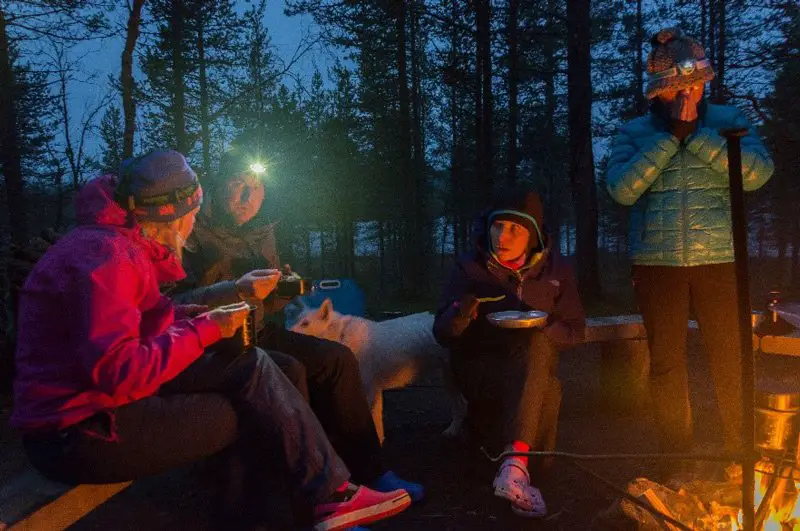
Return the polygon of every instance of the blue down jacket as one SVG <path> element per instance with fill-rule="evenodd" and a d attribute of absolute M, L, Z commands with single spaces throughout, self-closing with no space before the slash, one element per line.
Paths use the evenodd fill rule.
<path fill-rule="evenodd" d="M 734 127 L 746 127 L 750 129 L 742 141 L 742 158 L 744 189 L 751 192 L 764 185 L 773 174 L 773 163 L 766 149 L 742 112 L 733 106 L 707 105 L 695 132 L 682 143 L 667 130 L 667 122 L 652 112 L 622 126 L 613 143 L 607 171 L 607 188 L 612 198 L 620 204 L 632 206 L 629 216 L 629 251 L 633 262 L 640 265 L 691 266 L 733 262 L 734 261 L 726 139 L 718 134 L 718 130 Z"/>

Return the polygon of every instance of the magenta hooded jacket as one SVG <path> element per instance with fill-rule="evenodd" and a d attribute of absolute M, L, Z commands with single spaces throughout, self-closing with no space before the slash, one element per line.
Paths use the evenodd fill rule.
<path fill-rule="evenodd" d="M 159 284 L 181 280 L 185 274 L 175 255 L 165 247 L 142 236 L 140 229 L 113 199 L 114 177 L 107 175 L 91 180 L 76 197 L 77 227 L 62 238 L 42 257 L 28 278 L 20 294 L 16 359 L 17 374 L 14 384 L 14 408 L 10 423 L 24 433 L 59 430 L 77 423 L 101 411 L 108 411 L 156 393 L 161 385 L 175 377 L 201 356 L 205 348 L 220 340 L 220 327 L 207 316 L 176 321 L 174 304 L 160 293 Z"/>

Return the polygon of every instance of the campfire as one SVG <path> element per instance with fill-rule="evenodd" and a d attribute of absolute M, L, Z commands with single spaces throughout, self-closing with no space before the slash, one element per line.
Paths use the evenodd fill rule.
<path fill-rule="evenodd" d="M 641 477 L 627 485 L 628 499 L 622 498 L 596 518 L 594 529 L 600 530 L 626 528 L 646 530 L 655 529 L 713 531 L 740 531 L 742 527 L 742 470 L 740 465 L 732 465 L 726 468 L 724 481 L 713 481 L 711 473 L 698 462 L 697 474 L 698 478 L 680 485 L 665 486 Z M 798 415 L 800 411 L 800 393 L 775 393 L 761 392 L 757 394 L 755 412 L 756 444 L 760 457 L 755 466 L 755 531 L 800 531 L 800 436 L 798 428 Z M 633 501 L 640 501 L 673 521 L 664 521 Z"/>

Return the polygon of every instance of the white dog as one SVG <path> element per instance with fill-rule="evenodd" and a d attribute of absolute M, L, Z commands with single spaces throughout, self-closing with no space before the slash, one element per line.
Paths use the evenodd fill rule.
<path fill-rule="evenodd" d="M 458 435 L 466 415 L 466 401 L 454 387 L 447 351 L 436 343 L 432 333 L 433 315 L 429 313 L 420 313 L 380 322 L 376 322 L 356 316 L 344 315 L 334 311 L 331 299 L 325 299 L 319 309 L 304 308 L 290 329 L 295 332 L 339 342 L 351 349 L 357 359 L 375 424 L 380 440 L 384 441 L 383 408 L 383 390 L 401 388 L 437 370 L 441 370 L 447 391 L 451 399 L 452 421 L 444 433 L 446 437 Z"/>

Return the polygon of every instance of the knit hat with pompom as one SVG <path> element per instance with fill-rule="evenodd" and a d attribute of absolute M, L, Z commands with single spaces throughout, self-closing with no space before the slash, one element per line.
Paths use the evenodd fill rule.
<path fill-rule="evenodd" d="M 650 77 L 646 88 L 646 97 L 651 100 L 664 91 L 682 90 L 699 83 L 704 83 L 713 79 L 715 75 L 710 63 L 706 58 L 704 48 L 696 41 L 686 36 L 677 28 L 667 28 L 659 31 L 651 39 L 652 50 L 647 59 L 647 71 Z"/>

